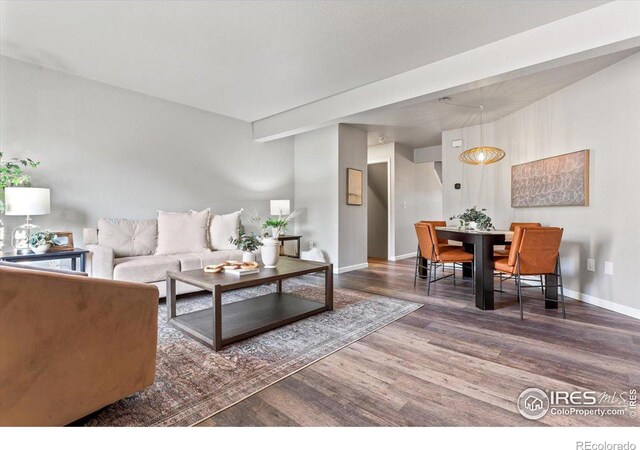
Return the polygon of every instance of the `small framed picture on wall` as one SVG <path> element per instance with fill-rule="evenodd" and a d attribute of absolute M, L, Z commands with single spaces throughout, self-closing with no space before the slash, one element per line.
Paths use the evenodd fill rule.
<path fill-rule="evenodd" d="M 363 172 L 360 170 L 352 168 L 347 168 L 347 205 L 362 206 L 363 202 Z"/>

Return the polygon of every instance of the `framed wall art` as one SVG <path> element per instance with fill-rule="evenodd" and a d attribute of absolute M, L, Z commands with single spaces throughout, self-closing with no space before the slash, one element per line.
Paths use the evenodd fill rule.
<path fill-rule="evenodd" d="M 516 165 L 511 167 L 511 206 L 515 208 L 559 206 L 588 206 L 589 202 L 589 149 L 551 157 Z"/>
<path fill-rule="evenodd" d="M 360 170 L 352 168 L 347 168 L 347 205 L 362 206 L 363 202 L 363 172 Z"/>

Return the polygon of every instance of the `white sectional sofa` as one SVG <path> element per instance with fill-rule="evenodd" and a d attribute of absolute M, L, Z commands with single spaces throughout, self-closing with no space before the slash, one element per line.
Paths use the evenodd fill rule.
<path fill-rule="evenodd" d="M 166 297 L 166 272 L 171 271 L 182 271 L 200 269 L 207 265 L 221 263 L 227 260 L 242 260 L 242 251 L 235 249 L 229 242 L 229 236 L 237 236 L 240 211 L 229 215 L 209 217 L 208 210 L 198 213 L 194 212 L 185 214 L 188 220 L 198 214 L 207 214 L 206 227 L 202 229 L 202 219 L 194 228 L 179 222 L 172 226 L 162 225 L 169 219 L 173 220 L 177 217 L 163 217 L 162 214 L 178 214 L 161 212 L 158 220 L 99 219 L 97 228 L 84 228 L 84 240 L 85 248 L 90 251 L 87 267 L 90 276 L 117 280 L 153 284 L 159 288 L 159 297 Z M 177 294 L 196 292 L 199 288 L 177 282 Z M 192 236 L 185 236 L 185 233 L 197 234 L 204 233 L 201 240 L 199 235 L 194 245 Z M 159 244 L 159 220 L 161 235 Z"/>

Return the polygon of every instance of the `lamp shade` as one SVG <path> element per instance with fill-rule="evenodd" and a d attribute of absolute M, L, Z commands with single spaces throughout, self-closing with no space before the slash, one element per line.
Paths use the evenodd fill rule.
<path fill-rule="evenodd" d="M 20 187 L 7 187 L 4 189 L 6 209 L 5 214 L 11 216 L 44 215 L 50 213 L 50 189 L 46 188 Z"/>
<path fill-rule="evenodd" d="M 270 215 L 290 215 L 290 200 L 270 200 Z"/>

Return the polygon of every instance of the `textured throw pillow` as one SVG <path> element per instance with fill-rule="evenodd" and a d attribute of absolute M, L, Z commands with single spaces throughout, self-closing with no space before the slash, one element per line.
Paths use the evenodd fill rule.
<path fill-rule="evenodd" d="M 198 212 L 182 213 L 177 213 L 158 211 L 158 241 L 155 254 L 199 253 L 210 251 L 207 245 L 207 227 L 209 220 L 209 209 Z"/>
<path fill-rule="evenodd" d="M 157 220 L 142 220 L 112 219 L 104 218 L 98 220 L 98 244 L 112 248 L 114 252 L 114 257 L 122 257 L 152 255 L 155 252 L 157 243 Z"/>
<path fill-rule="evenodd" d="M 212 250 L 225 250 L 236 249 L 236 246 L 230 242 L 230 238 L 238 239 L 238 234 L 239 218 L 242 210 L 224 215 L 214 215 L 211 220 L 209 235 L 209 239 Z"/>

